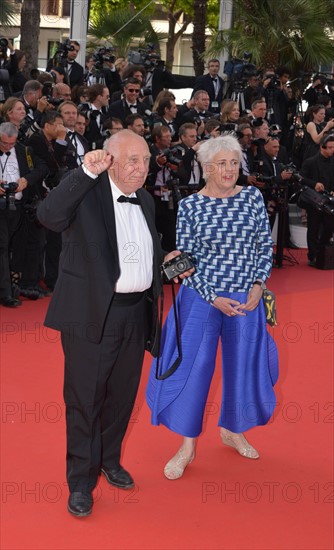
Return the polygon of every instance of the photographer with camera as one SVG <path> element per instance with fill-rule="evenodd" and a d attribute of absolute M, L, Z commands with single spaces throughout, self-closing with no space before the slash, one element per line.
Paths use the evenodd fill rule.
<path fill-rule="evenodd" d="M 0 37 L 0 103 L 4 102 L 6 99 L 12 95 L 12 90 L 10 80 L 18 71 L 18 58 L 16 53 L 10 40 L 4 37 Z M 8 48 L 10 51 L 10 57 L 8 60 L 7 52 Z"/>
<path fill-rule="evenodd" d="M 44 116 L 40 132 L 36 133 L 28 140 L 28 144 L 36 155 L 44 161 L 48 168 L 49 172 L 44 180 L 44 195 L 46 196 L 47 192 L 57 186 L 60 180 L 66 171 L 66 156 L 69 146 L 65 139 L 66 135 L 66 128 L 64 127 L 63 120 L 59 112 L 55 111 L 49 111 Z M 61 248 L 61 234 L 46 230 L 45 239 L 44 257 L 41 264 L 45 266 L 44 281 L 46 286 L 49 290 L 53 290 L 58 276 L 58 265 Z"/>
<path fill-rule="evenodd" d="M 257 179 L 256 175 L 253 174 L 254 170 L 254 156 L 251 149 L 252 145 L 253 132 L 250 124 L 246 123 L 241 123 L 238 127 L 237 133 L 238 139 L 241 149 L 242 154 L 242 158 L 240 164 L 240 171 L 238 181 L 238 185 L 256 185 Z"/>
<path fill-rule="evenodd" d="M 303 95 L 303 99 L 308 102 L 308 108 L 309 108 L 320 103 L 319 98 L 322 96 L 330 96 L 329 92 L 325 89 L 328 81 L 325 75 L 317 74 L 313 77 L 311 86 L 307 88 Z M 332 80 L 328 82 L 333 82 Z"/>
<path fill-rule="evenodd" d="M 75 61 L 80 50 L 80 44 L 74 40 L 67 40 L 60 45 L 60 46 L 54 57 L 50 59 L 47 64 L 46 71 L 49 72 L 54 67 L 58 65 L 62 66 L 65 70 L 67 81 L 71 89 L 75 86 L 81 86 L 84 82 L 84 70 L 82 66 Z"/>
<path fill-rule="evenodd" d="M 25 209 L 33 202 L 36 195 L 40 191 L 42 182 L 48 171 L 44 162 L 33 154 L 31 149 L 17 142 L 18 130 L 14 124 L 8 122 L 0 125 L 0 257 L 0 303 L 6 307 L 16 307 L 22 303 L 17 298 L 19 292 L 17 285 L 22 283 L 30 284 L 31 280 L 38 282 L 40 247 L 34 228 L 30 231 Z M 12 286 L 15 282 L 15 297 L 13 293 Z M 23 274 L 20 282 L 20 273 Z"/>
<path fill-rule="evenodd" d="M 85 137 L 89 144 L 91 150 L 98 149 L 102 147 L 104 139 L 103 134 L 103 125 L 104 121 L 107 117 L 106 113 L 109 105 L 109 90 L 106 85 L 96 84 L 87 88 L 88 102 L 80 105 L 80 111 L 85 113 L 89 121 L 85 134 Z"/>
<path fill-rule="evenodd" d="M 204 134 L 204 125 L 207 119 L 212 118 L 214 115 L 208 109 L 210 105 L 210 98 L 208 94 L 205 90 L 198 90 L 193 93 L 193 107 L 184 113 L 180 121 L 180 125 L 189 122 L 196 124 L 197 128 L 197 133 L 200 139 Z"/>
<path fill-rule="evenodd" d="M 67 84 L 63 83 L 58 83 L 60 84 L 56 84 L 53 86 L 52 99 L 52 104 L 58 106 L 63 101 L 67 100 L 71 100 L 71 90 L 69 86 Z"/>
<path fill-rule="evenodd" d="M 268 137 L 263 148 L 263 153 L 259 167 L 259 173 L 256 185 L 261 191 L 263 195 L 269 218 L 271 230 L 273 228 L 277 212 L 277 208 L 278 204 L 281 199 L 281 195 L 287 187 L 288 183 L 292 176 L 292 172 L 284 167 L 277 159 L 280 147 L 280 141 L 275 137 Z"/>
<path fill-rule="evenodd" d="M 53 109 L 52 105 L 48 102 L 48 98 L 42 92 L 43 88 L 42 84 L 35 80 L 30 80 L 25 85 L 21 97 L 26 110 L 26 116 L 21 126 L 21 132 L 24 140 L 29 138 L 34 133 L 39 131 L 43 115 L 46 111 Z M 52 94 L 52 87 L 51 92 Z"/>
<path fill-rule="evenodd" d="M 170 130 L 167 126 L 161 125 L 153 128 L 151 135 L 153 143 L 150 147 L 151 156 L 147 181 L 148 186 L 153 188 L 153 195 L 155 203 L 156 223 L 157 230 L 162 236 L 162 245 L 165 250 L 170 251 L 175 249 L 175 235 L 176 213 L 172 192 L 168 186 L 168 182 L 172 180 L 176 175 L 177 166 L 173 155 L 173 151 L 170 147 L 172 143 L 172 138 Z"/>
<path fill-rule="evenodd" d="M 319 152 L 315 155 L 305 160 L 302 165 L 300 173 L 303 178 L 303 183 L 319 193 L 327 192 L 332 195 L 334 201 L 334 134 L 330 134 L 321 138 Z M 316 260 L 320 247 L 327 245 L 333 235 L 334 227 L 334 216 L 324 211 L 322 212 L 309 205 L 305 205 L 307 212 L 307 234 L 308 256 L 308 264 L 313 267 L 316 265 Z"/>
<path fill-rule="evenodd" d="M 260 80 L 260 76 L 254 72 L 250 74 L 250 75 L 247 79 L 247 85 L 244 91 L 244 100 L 245 110 L 249 112 L 251 109 L 252 104 L 255 100 L 263 98 L 263 88 Z"/>

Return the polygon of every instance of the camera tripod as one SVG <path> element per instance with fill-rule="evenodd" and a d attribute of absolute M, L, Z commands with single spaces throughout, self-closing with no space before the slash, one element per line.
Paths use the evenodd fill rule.
<path fill-rule="evenodd" d="M 295 265 L 298 263 L 295 258 L 284 255 L 284 244 L 286 236 L 286 230 L 288 219 L 288 187 L 280 188 L 280 193 L 282 193 L 278 200 L 278 208 L 277 210 L 278 220 L 277 237 L 276 252 L 273 256 L 273 267 L 280 268 L 283 266 L 283 260 L 287 261 L 291 265 Z"/>

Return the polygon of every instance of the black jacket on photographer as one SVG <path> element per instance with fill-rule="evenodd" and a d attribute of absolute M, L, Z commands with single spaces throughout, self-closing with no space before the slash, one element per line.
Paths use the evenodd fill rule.
<path fill-rule="evenodd" d="M 195 150 L 191 147 L 186 146 L 186 145 L 182 143 L 178 146 L 184 148 L 184 154 L 181 158 L 182 160 L 181 164 L 177 167 L 177 176 L 179 180 L 180 185 L 183 186 L 188 185 L 191 191 L 191 186 L 194 185 L 202 187 L 204 183 L 202 166 L 197 160 L 197 154 Z M 181 195 L 187 195 L 183 191 L 181 191 Z"/>
<path fill-rule="evenodd" d="M 99 110 L 95 108 L 89 103 L 84 103 L 80 105 L 80 111 L 86 114 L 89 121 L 89 123 L 86 129 L 84 136 L 89 145 L 90 150 L 101 149 L 105 138 L 103 135 L 103 124 L 107 117 L 105 110 L 103 107 Z"/>
<path fill-rule="evenodd" d="M 8 97 L 12 96 L 12 90 L 10 82 L 10 77 L 13 77 L 18 70 L 18 62 L 16 52 L 12 52 L 8 60 L 6 54 L 1 53 L 0 58 L 0 70 L 4 72 L 0 72 L 0 103 L 5 101 Z"/>
<path fill-rule="evenodd" d="M 49 171 L 45 179 L 45 183 L 50 190 L 58 184 L 66 169 L 66 155 L 70 144 L 56 140 L 48 141 L 42 129 L 39 132 L 32 135 L 27 142 L 27 144 L 39 158 L 43 160 L 47 166 Z"/>
<path fill-rule="evenodd" d="M 319 251 L 319 246 L 328 244 L 334 230 L 334 216 L 323 212 L 319 212 L 313 207 L 305 205 L 307 212 L 307 217 L 308 221 L 307 230 L 308 258 L 310 262 L 314 262 Z M 305 160 L 300 171 L 303 178 L 302 183 L 314 189 L 317 183 L 322 183 L 326 191 L 330 192 L 334 192 L 334 156 L 326 157 L 322 155 L 320 150 L 316 155 Z"/>
<path fill-rule="evenodd" d="M 190 122 L 195 124 L 198 125 L 199 121 L 203 121 L 205 123 L 206 120 L 215 116 L 213 112 L 207 111 L 202 111 L 200 112 L 193 108 L 192 108 L 183 114 L 183 115 L 180 121 L 179 125 L 181 125 L 185 123 Z"/>
<path fill-rule="evenodd" d="M 319 151 L 317 154 L 305 160 L 299 173 L 303 176 L 303 184 L 307 185 L 313 189 L 314 189 L 317 182 L 322 183 L 328 192 L 334 192 L 334 157 L 325 158 Z"/>

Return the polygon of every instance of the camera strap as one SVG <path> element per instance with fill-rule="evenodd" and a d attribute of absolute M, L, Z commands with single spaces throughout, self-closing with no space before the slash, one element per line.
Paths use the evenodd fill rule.
<path fill-rule="evenodd" d="M 171 366 L 163 374 L 159 374 L 160 355 L 161 349 L 161 332 L 163 320 L 164 293 L 163 286 L 160 297 L 160 307 L 159 330 L 159 340 L 157 357 L 156 364 L 156 380 L 162 380 L 166 379 L 172 375 L 176 371 L 180 364 L 182 360 L 182 354 L 180 334 L 179 330 L 179 326 L 175 296 L 175 284 L 173 280 L 171 281 L 172 289 L 173 306 L 174 316 L 175 328 L 177 348 L 178 352 L 178 356 Z"/>
<path fill-rule="evenodd" d="M 5 152 L 6 158 L 4 165 L 3 166 L 2 161 L 0 157 L 1 173 L 1 179 L 3 179 L 6 168 L 7 163 L 10 155 L 10 152 L 7 152 L 6 154 Z"/>

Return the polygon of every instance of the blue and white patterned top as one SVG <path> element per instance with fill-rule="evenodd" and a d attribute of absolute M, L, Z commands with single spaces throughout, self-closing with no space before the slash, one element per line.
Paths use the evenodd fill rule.
<path fill-rule="evenodd" d="M 250 289 L 255 280 L 259 279 L 265 282 L 270 275 L 272 264 L 272 247 L 273 243 L 267 214 L 261 193 L 256 187 L 245 187 L 236 195 L 225 198 L 215 198 L 194 194 L 180 201 L 177 220 L 177 249 L 189 253 L 195 260 L 196 272 L 190 277 L 183 280 L 184 285 L 194 288 L 205 300 L 212 302 L 219 291 L 234 292 L 244 292 Z"/>

